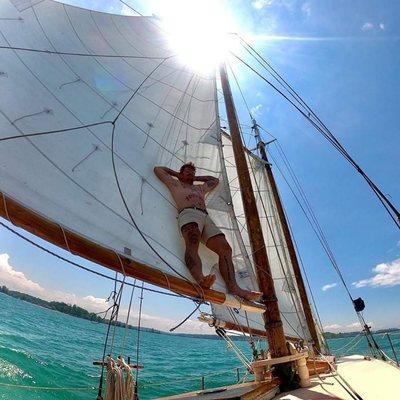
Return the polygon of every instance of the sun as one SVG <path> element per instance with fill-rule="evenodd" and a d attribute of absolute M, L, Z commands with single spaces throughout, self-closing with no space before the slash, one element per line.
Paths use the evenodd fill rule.
<path fill-rule="evenodd" d="M 219 63 L 225 59 L 232 46 L 232 36 L 230 32 L 234 31 L 234 24 L 227 10 L 223 9 L 222 4 L 216 0 L 171 0 L 158 5 L 158 15 L 160 18 L 163 29 L 167 32 L 172 47 L 184 63 L 197 72 L 211 72 Z"/>

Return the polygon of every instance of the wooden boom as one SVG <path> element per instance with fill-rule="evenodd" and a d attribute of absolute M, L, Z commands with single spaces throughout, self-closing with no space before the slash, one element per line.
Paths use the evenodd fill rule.
<path fill-rule="evenodd" d="M 199 298 L 213 303 L 246 310 L 250 312 L 263 312 L 265 307 L 245 301 L 240 301 L 234 296 L 210 289 L 202 289 L 196 284 L 182 278 L 171 275 L 122 255 L 111 249 L 102 246 L 64 227 L 31 210 L 1 192 L 3 202 L 0 199 L 0 216 L 8 220 L 13 224 L 67 251 L 110 269 L 140 280 L 177 293 L 194 298 Z"/>

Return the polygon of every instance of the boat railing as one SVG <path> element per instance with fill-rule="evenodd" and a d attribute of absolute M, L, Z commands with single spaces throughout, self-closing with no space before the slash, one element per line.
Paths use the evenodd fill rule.
<path fill-rule="evenodd" d="M 391 338 L 389 332 L 386 332 L 384 336 L 386 336 L 390 345 L 394 358 L 395 361 L 397 365 L 397 367 L 400 367 L 400 366 L 396 351 Z"/>

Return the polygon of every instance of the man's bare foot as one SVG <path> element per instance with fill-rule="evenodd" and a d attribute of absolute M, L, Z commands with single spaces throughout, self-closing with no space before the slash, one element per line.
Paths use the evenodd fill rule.
<path fill-rule="evenodd" d="M 253 301 L 260 302 L 263 296 L 261 292 L 238 289 L 234 294 L 244 299 L 249 301 Z"/>
<path fill-rule="evenodd" d="M 205 276 L 198 282 L 200 286 L 206 289 L 208 289 L 214 284 L 216 279 L 216 275 L 215 274 L 212 274 Z"/>

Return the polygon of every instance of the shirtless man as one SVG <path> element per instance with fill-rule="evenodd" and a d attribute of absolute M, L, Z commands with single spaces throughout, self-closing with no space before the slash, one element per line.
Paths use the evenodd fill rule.
<path fill-rule="evenodd" d="M 219 269 L 230 293 L 251 301 L 260 301 L 262 293 L 245 290 L 239 287 L 236 281 L 232 256 L 232 250 L 224 235 L 210 218 L 206 210 L 205 199 L 206 194 L 216 188 L 219 183 L 219 179 L 211 176 L 195 176 L 195 167 L 193 163 L 186 163 L 180 169 L 180 173 L 165 167 L 154 167 L 154 173 L 169 189 L 178 209 L 178 223 L 186 245 L 185 262 L 194 279 L 204 288 L 209 288 L 214 284 L 216 277 L 213 273 L 204 277 L 202 270 L 202 264 L 198 252 L 200 241 L 219 256 Z M 200 185 L 194 185 L 194 182 L 204 182 Z"/>

